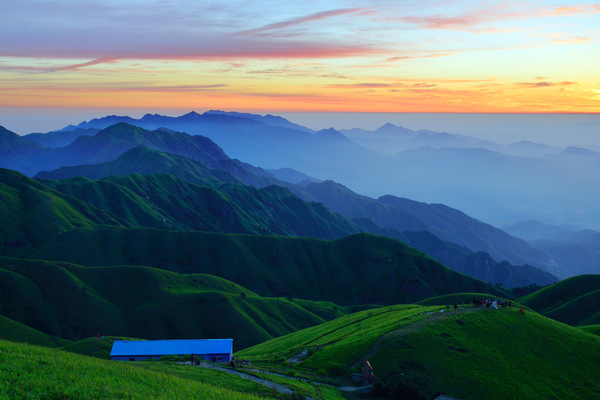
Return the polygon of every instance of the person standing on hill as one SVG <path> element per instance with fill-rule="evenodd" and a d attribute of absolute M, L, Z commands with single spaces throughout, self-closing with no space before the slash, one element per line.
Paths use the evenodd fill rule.
<path fill-rule="evenodd" d="M 512 308 L 512 300 L 509 300 L 509 308 Z"/>

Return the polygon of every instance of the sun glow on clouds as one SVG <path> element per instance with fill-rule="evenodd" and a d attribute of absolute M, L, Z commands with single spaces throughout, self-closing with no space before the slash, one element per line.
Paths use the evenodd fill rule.
<path fill-rule="evenodd" d="M 383 3 L 370 1 L 298 2 L 289 4 L 267 1 L 248 2 L 136 1 L 68 1 L 24 0 L 3 5 L 0 29 L 0 107 L 95 108 L 139 107 L 149 109 L 227 109 L 264 111 L 495 112 L 600 112 L 597 95 L 592 89 L 597 83 L 596 71 L 600 56 L 598 37 L 600 5 L 588 3 L 554 3 L 540 8 L 535 2 L 412 1 Z"/>

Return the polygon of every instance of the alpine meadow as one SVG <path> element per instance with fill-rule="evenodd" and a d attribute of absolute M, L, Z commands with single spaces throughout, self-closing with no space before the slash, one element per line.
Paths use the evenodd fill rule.
<path fill-rule="evenodd" d="M 590 2 L 376 1 L 289 2 L 257 1 L 21 0 L 0 8 L 0 399 L 202 399 L 413 400 L 600 399 L 600 78 L 596 72 L 600 53 L 600 5 Z"/>

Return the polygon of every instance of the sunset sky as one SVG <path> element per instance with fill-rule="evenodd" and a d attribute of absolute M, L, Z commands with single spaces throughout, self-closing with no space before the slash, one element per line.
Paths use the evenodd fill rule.
<path fill-rule="evenodd" d="M 479 113 L 600 112 L 600 3 L 589 2 L 420 0 L 416 1 L 202 1 L 60 0 L 54 1 L 8 0 L 0 8 L 0 117 L 14 115 L 62 114 L 106 111 L 116 113 L 148 112 L 175 113 L 216 109 L 258 112 L 474 112 Z"/>

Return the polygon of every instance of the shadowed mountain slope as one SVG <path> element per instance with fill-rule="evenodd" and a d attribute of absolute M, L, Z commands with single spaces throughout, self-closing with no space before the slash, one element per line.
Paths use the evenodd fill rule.
<path fill-rule="evenodd" d="M 43 185 L 15 171 L 0 168 L 0 256 L 22 257 L 33 252 L 58 235 L 77 227 L 91 227 L 99 225 L 109 225 L 123 227 L 131 227 L 130 223 L 109 212 L 97 208 L 86 202 Z"/>
<path fill-rule="evenodd" d="M 530 245 L 524 240 L 513 237 L 501 230 L 472 218 L 458 210 L 439 204 L 428 204 L 391 196 L 383 196 L 377 200 L 357 194 L 344 186 L 331 181 L 326 181 L 322 183 L 313 183 L 307 186 L 305 190 L 334 211 L 351 218 L 370 218 L 377 224 L 385 228 L 395 229 L 399 231 L 429 231 L 441 239 L 467 247 L 473 251 L 485 251 L 497 260 L 506 260 L 512 263 L 519 264 L 535 263 L 536 268 L 550 261 L 550 256 Z"/>
<path fill-rule="evenodd" d="M 84 129 L 79 128 L 71 131 L 53 131 L 45 133 L 33 133 L 22 136 L 24 138 L 31 141 L 50 148 L 63 147 L 68 145 L 82 135 L 89 136 L 94 136 L 101 130 L 96 128 Z"/>
<path fill-rule="evenodd" d="M 199 274 L 179 274 L 146 267 L 116 266 L 101 268 L 90 268 L 64 263 L 0 258 L 0 291 L 3 301 L 0 307 L 0 314 L 17 322 L 1 320 L 14 326 L 20 322 L 43 333 L 35 336 L 47 342 L 47 335 L 77 340 L 102 334 L 151 339 L 200 338 L 230 337 L 234 339 L 238 350 L 309 326 L 316 325 L 361 308 L 347 308 L 330 303 L 299 300 L 290 301 L 261 297 L 245 288 L 214 276 Z M 54 339 L 55 344 L 66 344 L 62 341 Z"/>
<path fill-rule="evenodd" d="M 160 173 L 169 174 L 192 183 L 207 185 L 217 185 L 223 182 L 232 182 L 236 183 L 240 181 L 229 173 L 219 169 L 210 169 L 202 162 L 183 156 L 154 150 L 144 146 L 137 146 L 123 153 L 116 160 L 97 164 L 81 165 L 65 167 L 52 171 L 43 171 L 37 174 L 36 178 L 56 180 L 80 176 L 96 180 L 112 175 L 119 175 L 123 176 L 131 174 L 147 175 Z"/>
<path fill-rule="evenodd" d="M 332 212 L 319 203 L 304 202 L 284 188 L 273 186 L 261 189 L 246 185 L 222 183 L 214 187 L 202 186 L 187 182 L 168 174 L 142 175 L 132 174 L 122 177 L 113 175 L 102 179 L 93 181 L 86 178 L 72 178 L 61 180 L 41 180 L 44 184 L 119 216 L 135 226 L 174 230 L 193 230 L 213 232 L 295 236 L 308 236 L 326 239 L 334 239 L 360 232 L 349 219 Z"/>
<path fill-rule="evenodd" d="M 387 204 L 421 219 L 432 227 L 431 232 L 441 239 L 467 247 L 474 251 L 485 251 L 498 260 L 506 260 L 513 263 L 522 264 L 530 262 L 536 262 L 538 267 L 550 261 L 550 256 L 530 245 L 527 241 L 514 237 L 499 229 L 470 217 L 464 213 L 460 211 L 441 204 L 428 204 L 394 196 L 387 195 L 380 197 L 377 201 Z"/>
<path fill-rule="evenodd" d="M 28 175 L 32 175 L 37 171 L 36 162 L 37 155 L 42 153 L 45 149 L 42 145 L 35 143 L 24 138 L 15 133 L 0 126 L 0 168 L 6 168 L 18 170 Z"/>
<path fill-rule="evenodd" d="M 562 278 L 570 277 L 583 274 L 594 274 L 599 272 L 600 258 L 600 245 L 593 246 L 575 243 L 567 243 L 551 240 L 538 240 L 531 243 L 552 256 L 558 264 L 558 266 L 555 271 L 556 275 Z"/>
<path fill-rule="evenodd" d="M 67 231 L 27 258 L 69 262 L 92 266 L 129 265 L 143 265 L 181 273 L 204 273 L 221 277 L 240 284 L 262 296 L 272 295 L 305 299 L 330 301 L 343 305 L 373 303 L 387 304 L 416 301 L 432 296 L 463 291 L 476 292 L 502 293 L 493 286 L 450 270 L 421 252 L 393 239 L 365 234 L 354 235 L 333 241 L 326 241 L 310 238 L 297 238 L 227 234 L 200 232 L 175 232 L 145 228 L 129 229 L 118 229 L 107 227 Z"/>

